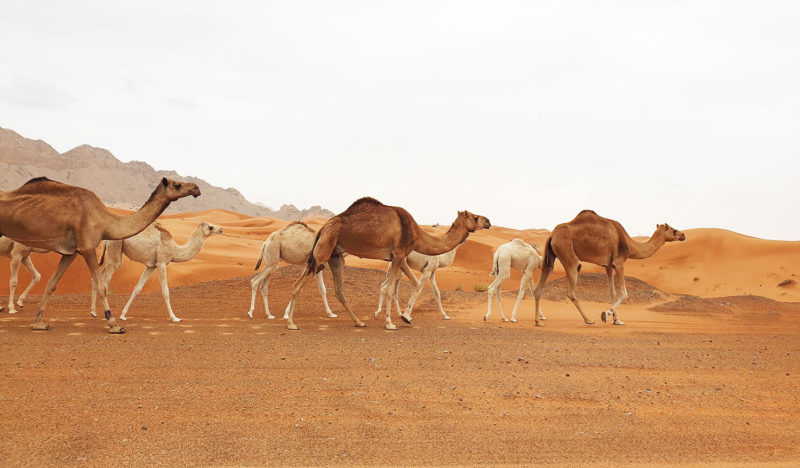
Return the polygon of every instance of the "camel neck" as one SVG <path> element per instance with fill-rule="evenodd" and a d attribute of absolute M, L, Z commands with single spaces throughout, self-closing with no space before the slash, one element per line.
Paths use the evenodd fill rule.
<path fill-rule="evenodd" d="M 106 210 L 107 215 L 106 226 L 103 237 L 104 240 L 117 240 L 129 238 L 139 233 L 154 221 L 155 221 L 171 202 L 166 196 L 157 190 L 145 204 L 136 212 L 128 216 L 119 216 Z"/>
<path fill-rule="evenodd" d="M 175 253 L 174 253 L 172 261 L 175 262 L 184 262 L 192 260 L 203 248 L 206 238 L 203 233 L 202 226 L 198 226 L 194 231 L 188 241 L 182 245 L 176 245 Z"/>
<path fill-rule="evenodd" d="M 448 252 L 458 246 L 465 240 L 469 233 L 457 219 L 451 226 L 447 233 L 441 237 L 435 237 L 422 230 L 418 225 L 414 224 L 417 240 L 414 250 L 425 255 L 439 255 Z"/>
<path fill-rule="evenodd" d="M 647 258 L 655 254 L 665 243 L 665 239 L 658 229 L 656 230 L 649 240 L 643 243 L 639 243 L 628 237 L 627 241 L 631 252 L 628 258 L 637 259 L 642 259 Z"/>

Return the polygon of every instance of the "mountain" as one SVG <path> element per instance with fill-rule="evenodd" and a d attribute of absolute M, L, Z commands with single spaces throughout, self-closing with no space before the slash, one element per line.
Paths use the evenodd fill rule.
<path fill-rule="evenodd" d="M 15 189 L 33 177 L 45 176 L 51 179 L 92 190 L 108 205 L 129 209 L 136 209 L 148 199 L 156 184 L 162 177 L 195 183 L 201 188 L 202 196 L 197 198 L 187 197 L 171 204 L 165 212 L 200 211 L 214 209 L 224 209 L 252 216 L 267 216 L 287 220 L 298 220 L 307 216 L 332 217 L 333 213 L 318 206 L 307 209 L 299 209 L 292 205 L 283 205 L 277 212 L 261 204 L 250 203 L 237 189 L 216 187 L 199 178 L 182 176 L 174 171 L 157 171 L 147 163 L 140 161 L 122 162 L 107 150 L 86 145 L 82 145 L 62 154 L 43 141 L 28 139 L 11 130 L 0 127 L 0 189 L 5 191 Z"/>

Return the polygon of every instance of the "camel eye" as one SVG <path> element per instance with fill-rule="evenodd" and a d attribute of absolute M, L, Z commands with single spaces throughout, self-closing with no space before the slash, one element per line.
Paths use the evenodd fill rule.
<path fill-rule="evenodd" d="M 182 185 L 183 184 L 177 183 L 175 185 L 176 189 L 180 189 Z"/>

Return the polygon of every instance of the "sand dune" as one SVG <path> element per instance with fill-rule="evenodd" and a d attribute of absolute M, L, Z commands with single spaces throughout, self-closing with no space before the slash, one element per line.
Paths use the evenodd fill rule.
<path fill-rule="evenodd" d="M 638 278 L 667 292 L 712 297 L 753 294 L 783 301 L 800 301 L 800 242 L 762 240 L 719 229 L 688 229 L 686 242 L 666 244 L 654 257 L 643 260 L 631 260 L 626 265 L 626 275 Z M 174 286 L 253 274 L 260 246 L 269 234 L 287 225 L 289 221 L 265 217 L 252 217 L 225 210 L 206 211 L 164 215 L 159 221 L 171 231 L 179 243 L 185 242 L 198 223 L 204 221 L 222 226 L 225 234 L 210 238 L 199 255 L 192 262 L 170 265 L 170 285 Z M 501 244 L 517 237 L 538 245 L 541 253 L 549 231 L 542 229 L 517 230 L 501 226 L 470 235 L 467 243 L 460 247 L 454 265 L 437 273 L 440 288 L 472 290 L 476 286 L 488 284 L 492 279 L 489 275 L 493 251 Z M 88 270 L 81 260 L 77 260 L 64 277 L 57 293 L 84 293 L 89 289 Z M 130 292 L 136 283 L 143 267 L 126 259 L 112 281 L 111 290 L 118 293 Z M 46 280 L 51 275 L 58 261 L 56 254 L 33 254 L 33 261 Z M 347 257 L 347 265 L 385 270 L 386 262 Z M 0 291 L 6 295 L 9 273 L 9 259 L 1 258 L 0 263 Z M 518 287 L 519 273 L 514 272 L 503 288 L 514 291 Z M 316 230 L 325 222 L 323 218 L 311 218 L 304 221 Z M 19 292 L 31 278 L 26 271 L 21 270 Z M 159 290 L 158 281 L 152 278 L 145 288 L 145 292 Z M 434 234 L 444 233 L 449 226 L 424 227 Z M 584 272 L 602 272 L 601 268 L 585 264 Z M 38 295 L 44 291 L 44 280 L 31 292 Z M 558 262 L 552 280 L 564 275 Z M 790 285 L 777 287 L 784 280 L 795 280 Z M 114 209 L 121 214 L 125 210 Z"/>

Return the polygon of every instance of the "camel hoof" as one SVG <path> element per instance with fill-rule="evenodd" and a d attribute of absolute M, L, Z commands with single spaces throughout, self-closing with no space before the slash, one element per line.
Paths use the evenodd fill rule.
<path fill-rule="evenodd" d="M 43 324 L 45 323 L 39 322 L 38 322 L 33 325 L 33 330 L 40 331 L 44 331 L 49 330 L 52 328 L 48 325 Z"/>
<path fill-rule="evenodd" d="M 110 328 L 109 333 L 114 334 L 122 334 L 126 333 L 126 329 L 122 327 L 116 326 Z"/>
<path fill-rule="evenodd" d="M 406 316 L 405 314 L 401 314 L 400 316 L 401 320 L 407 324 L 410 324 L 412 319 L 411 318 L 410 316 Z"/>
<path fill-rule="evenodd" d="M 387 323 L 385 326 L 386 329 L 389 330 L 397 330 L 397 326 L 392 323 Z"/>
<path fill-rule="evenodd" d="M 177 317 L 172 317 L 171 320 L 176 323 L 181 322 L 182 319 L 181 319 Z"/>
<path fill-rule="evenodd" d="M 93 317 L 97 317 L 97 316 L 96 312 L 92 311 L 91 310 L 90 315 Z"/>
<path fill-rule="evenodd" d="M 450 320 L 451 318 L 450 316 L 444 315 L 442 318 L 445 320 Z M 485 321 L 485 318 L 484 319 Z"/>
<path fill-rule="evenodd" d="M 539 327 L 543 327 L 544 326 L 541 322 L 540 324 L 540 321 L 537 321 L 535 324 L 535 326 Z"/>
<path fill-rule="evenodd" d="M 541 321 L 547 320 L 546 317 L 542 316 L 538 319 Z"/>
<path fill-rule="evenodd" d="M 483 321 L 486 322 L 488 317 L 488 315 L 483 317 Z"/>
<path fill-rule="evenodd" d="M 5 307 L 1 306 L 0 307 L 0 312 L 1 312 L 5 311 Z"/>
<path fill-rule="evenodd" d="M 585 324 L 590 325 L 595 324 L 593 323 L 595 322 L 590 319 L 586 319 L 585 322 Z"/>
<path fill-rule="evenodd" d="M 128 318 L 124 316 L 120 316 L 119 319 L 123 321 L 126 321 L 127 319 Z"/>
<path fill-rule="evenodd" d="M 625 324 L 621 321 L 617 319 L 615 319 L 615 322 L 614 320 L 613 325 L 623 325 Z"/>
<path fill-rule="evenodd" d="M 250 319 L 253 319 L 253 315 L 252 311 L 249 311 L 247 315 L 248 315 Z"/>
<path fill-rule="evenodd" d="M 328 316 L 330 318 L 337 318 L 338 316 L 337 314 L 333 313 L 329 313 Z"/>
<path fill-rule="evenodd" d="M 374 319 L 377 319 L 380 313 L 380 310 L 377 310 L 374 314 Z"/>
<path fill-rule="evenodd" d="M 512 318 L 510 321 L 513 323 L 517 323 L 517 319 L 516 318 Z"/>
<path fill-rule="evenodd" d="M 601 319 L 603 323 L 606 323 L 607 321 L 607 312 L 605 311 L 603 311 L 600 316 Z"/>
<path fill-rule="evenodd" d="M 508 319 L 507 319 L 503 317 L 502 320 L 504 322 L 508 322 Z"/>
<path fill-rule="evenodd" d="M 286 327 L 290 330 L 299 330 L 299 327 L 293 323 L 291 323 Z"/>
<path fill-rule="evenodd" d="M 14 309 L 10 309 L 8 312 L 8 314 L 14 314 L 18 313 L 18 311 Z"/>

